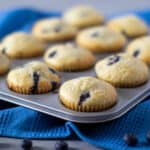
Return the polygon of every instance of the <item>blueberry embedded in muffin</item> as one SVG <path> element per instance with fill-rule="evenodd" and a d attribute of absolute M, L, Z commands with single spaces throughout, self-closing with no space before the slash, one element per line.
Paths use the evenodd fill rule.
<path fill-rule="evenodd" d="M 136 40 L 131 41 L 128 45 L 126 49 L 126 52 L 130 55 L 139 59 L 140 59 L 149 65 L 150 65 L 150 36 L 143 36 L 143 37 L 135 39 Z"/>
<path fill-rule="evenodd" d="M 63 20 L 67 23 L 75 27 L 80 28 L 85 28 L 93 26 L 96 26 L 102 24 L 104 21 L 104 17 L 101 13 L 97 11 L 93 8 L 89 6 L 76 6 L 74 7 L 69 9 L 65 12 L 63 16 Z"/>
<path fill-rule="evenodd" d="M 61 85 L 59 92 L 59 97 L 62 104 L 66 107 L 73 110 L 78 111 L 85 112 L 89 112 L 102 111 L 110 108 L 114 106 L 117 102 L 117 93 L 114 87 L 108 83 L 104 81 L 97 79 L 93 77 L 81 77 L 77 78 L 67 81 Z"/>
<path fill-rule="evenodd" d="M 40 73 L 38 72 L 33 72 L 33 76 L 32 74 L 33 78 L 32 76 L 33 80 L 33 85 L 31 91 L 32 94 L 35 94 L 38 90 L 38 85 L 40 77 Z"/>
<path fill-rule="evenodd" d="M 122 16 L 114 18 L 108 22 L 107 26 L 113 30 L 121 33 L 127 37 L 133 38 L 136 37 L 142 36 L 147 34 L 148 32 L 148 28 L 146 23 L 139 17 L 131 14 L 131 15 Z"/>
<path fill-rule="evenodd" d="M 7 55 L 8 56 L 12 58 L 28 58 L 33 57 L 40 56 L 44 53 L 45 45 L 41 42 L 31 35 L 27 33 L 23 32 L 14 32 L 14 33 L 7 35 L 2 41 L 1 47 L 0 51 L 1 51 Z"/>
<path fill-rule="evenodd" d="M 143 62 L 142 61 L 127 54 L 123 54 L 124 53 L 120 54 L 114 55 L 104 58 L 103 60 L 98 61 L 96 65 L 95 66 L 95 70 L 98 78 L 106 81 L 117 87 L 126 87 L 124 88 L 132 87 L 136 87 L 141 85 L 147 82 L 149 78 L 149 73 L 148 66 Z"/>
<path fill-rule="evenodd" d="M 45 19 L 37 21 L 33 27 L 32 32 L 35 37 L 45 42 L 52 42 L 65 41 L 74 39 L 78 31 L 75 27 L 72 27 L 72 26 L 65 23 L 62 19 L 58 18 L 48 18 L 46 19 Z"/>
<path fill-rule="evenodd" d="M 108 65 L 112 65 L 118 62 L 119 62 L 120 58 L 120 56 L 118 55 L 114 55 L 108 58 Z"/>
<path fill-rule="evenodd" d="M 57 51 L 51 51 L 53 52 L 49 53 L 49 57 L 51 58 L 55 56 L 57 53 Z"/>
<path fill-rule="evenodd" d="M 55 90 L 59 85 L 60 83 L 60 78 L 56 71 L 52 68 L 50 68 L 45 64 L 41 62 L 37 61 L 33 61 L 24 65 L 23 67 L 19 67 L 10 71 L 7 77 L 7 84 L 9 88 L 13 91 L 24 94 L 40 94 Z"/>
<path fill-rule="evenodd" d="M 79 32 L 76 39 L 77 42 L 80 47 L 84 48 L 96 53 L 101 53 L 116 52 L 120 51 L 125 45 L 126 44 L 126 40 L 125 36 L 124 36 L 120 33 L 114 31 L 108 28 L 109 27 L 92 27 Z"/>
<path fill-rule="evenodd" d="M 45 62 L 47 63 L 49 67 L 52 67 L 56 69 L 56 70 L 63 71 L 80 71 L 85 70 L 90 68 L 94 65 L 95 61 L 95 57 L 92 53 L 87 50 L 80 48 L 77 46 L 73 44 L 69 43 L 65 44 L 60 44 L 53 46 L 49 48 L 48 49 L 45 54 L 44 57 Z"/>
<path fill-rule="evenodd" d="M 81 105 L 84 101 L 90 97 L 90 93 L 89 92 L 85 92 L 81 94 L 79 100 L 78 105 Z"/>
<path fill-rule="evenodd" d="M 140 51 L 141 50 L 137 49 L 133 51 L 133 55 L 134 57 L 138 57 L 140 53 Z"/>

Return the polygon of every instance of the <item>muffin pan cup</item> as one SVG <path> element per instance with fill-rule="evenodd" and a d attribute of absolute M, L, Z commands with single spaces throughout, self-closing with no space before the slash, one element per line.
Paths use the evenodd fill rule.
<path fill-rule="evenodd" d="M 107 110 L 100 112 L 79 112 L 73 111 L 69 109 L 62 105 L 59 99 L 58 93 L 54 92 L 50 92 L 46 94 L 30 95 L 24 95 L 17 93 L 14 92 L 8 89 L 6 82 L 6 76 L 2 76 L 4 77 L 0 77 L 0 99 L 9 102 L 29 108 L 33 109 L 46 114 L 57 117 L 62 119 L 80 123 L 95 123 L 104 122 L 116 119 L 120 117 L 126 113 L 139 103 L 145 99 L 146 97 L 150 95 L 150 81 L 149 81 L 143 85 L 135 88 L 117 88 L 118 96 L 118 100 L 117 104 L 113 107 Z M 96 76 L 95 72 L 94 67 L 90 69 L 85 71 L 79 72 L 60 72 L 61 78 L 62 83 L 67 80 L 83 76 Z M 19 66 L 33 60 L 41 60 L 41 58 L 37 58 L 35 59 L 29 59 L 13 60 L 12 63 L 12 68 Z M 103 58 L 109 54 L 100 54 L 102 55 L 97 55 L 97 60 L 99 60 Z"/>

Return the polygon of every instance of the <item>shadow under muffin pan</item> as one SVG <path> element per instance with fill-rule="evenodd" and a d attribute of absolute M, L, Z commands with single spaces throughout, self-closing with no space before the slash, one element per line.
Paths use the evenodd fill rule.
<path fill-rule="evenodd" d="M 113 107 L 107 110 L 100 112 L 77 112 L 69 109 L 62 105 L 58 97 L 58 93 L 54 92 L 50 92 L 46 94 L 30 95 L 24 95 L 17 93 L 14 92 L 8 89 L 6 82 L 6 76 L 2 76 L 4 77 L 0 77 L 0 99 L 9 102 L 29 108 L 49 115 L 57 117 L 62 119 L 80 123 L 94 123 L 110 121 L 120 117 L 124 114 L 130 110 L 136 105 L 142 101 L 148 96 L 150 95 L 150 80 L 145 84 L 141 86 L 134 88 L 117 88 L 118 96 L 118 103 Z M 62 83 L 67 80 L 83 76 L 96 76 L 96 75 L 95 71 L 94 72 L 94 66 L 93 68 L 85 71 L 79 72 L 61 72 L 60 74 Z M 19 66 L 31 61 L 36 60 L 43 60 L 40 58 L 36 58 L 32 59 L 28 59 L 14 60 L 12 62 L 12 68 Z M 99 60 L 109 55 L 107 54 L 99 54 L 101 55 L 97 55 L 97 60 Z"/>

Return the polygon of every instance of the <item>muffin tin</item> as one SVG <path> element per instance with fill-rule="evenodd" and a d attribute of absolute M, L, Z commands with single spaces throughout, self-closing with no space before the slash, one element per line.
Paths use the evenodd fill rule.
<path fill-rule="evenodd" d="M 66 120 L 69 120 L 74 122 L 83 123 L 94 123 L 110 121 L 120 117 L 146 98 L 150 93 L 150 81 L 149 81 L 145 84 L 136 88 L 117 88 L 118 96 L 118 103 L 113 107 L 112 108 L 105 111 L 99 112 L 76 112 L 64 107 L 60 102 L 59 100 L 58 93 L 54 92 L 50 92 L 46 94 L 36 95 L 25 95 L 19 94 L 9 90 L 7 87 L 6 82 L 6 76 L 2 76 L 4 77 L 0 77 L 0 99 L 26 107 L 53 116 Z M 94 68 L 91 69 L 86 71 L 78 72 L 61 72 L 60 74 L 62 83 L 67 80 L 82 76 L 96 76 L 94 69 Z M 12 68 L 19 66 L 33 60 L 41 60 L 41 58 L 38 58 L 34 59 L 12 60 Z M 99 60 L 111 54 L 100 54 L 102 55 L 97 55 L 97 59 Z"/>

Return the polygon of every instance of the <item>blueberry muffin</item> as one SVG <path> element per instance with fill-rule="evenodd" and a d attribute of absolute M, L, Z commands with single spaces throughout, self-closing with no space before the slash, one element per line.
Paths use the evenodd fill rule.
<path fill-rule="evenodd" d="M 64 106 L 68 108 L 76 111 L 87 112 L 93 112 L 105 110 L 114 106 L 117 102 L 117 93 L 114 87 L 108 83 L 104 81 L 97 79 L 93 77 L 79 77 L 65 82 L 60 88 L 59 93 L 59 97 L 61 102 Z"/>
<path fill-rule="evenodd" d="M 62 41 L 71 40 L 75 37 L 77 33 L 77 29 L 76 28 L 69 25 L 65 23 L 62 19 L 58 18 L 49 18 L 41 20 L 36 23 L 35 24 L 32 30 L 33 35 L 37 38 L 43 41 L 48 42 L 55 42 Z"/>
<path fill-rule="evenodd" d="M 150 36 L 146 36 L 136 39 L 135 40 L 130 42 L 126 49 L 126 52 L 131 55 L 142 60 L 148 64 L 149 66 L 150 64 Z"/>
<path fill-rule="evenodd" d="M 43 43 L 39 42 L 36 38 L 31 35 L 27 33 L 21 32 L 16 32 L 11 34 L 10 34 L 3 39 L 2 41 L 2 45 L 0 51 L 1 51 L 11 58 L 28 58 L 42 55 L 44 53 L 44 49 L 45 47 Z"/>
<path fill-rule="evenodd" d="M 10 89 L 18 93 L 25 94 L 40 94 L 55 90 L 58 86 L 60 82 L 60 78 L 56 71 L 52 68 L 49 67 L 45 64 L 41 62 L 37 61 L 33 61 L 33 62 L 28 63 L 23 66 L 17 68 L 10 71 L 7 77 L 7 84 L 9 88 Z"/>
<path fill-rule="evenodd" d="M 95 56 L 89 51 L 78 47 L 74 44 L 72 43 L 68 43 L 66 44 L 61 44 L 53 46 L 49 48 L 48 49 L 44 56 L 44 59 L 48 66 L 55 68 L 56 70 L 63 71 L 78 71 L 85 70 L 90 68 L 94 65 L 95 61 Z"/>
<path fill-rule="evenodd" d="M 91 51 L 97 53 L 117 52 L 121 50 L 124 46 L 126 42 L 126 38 L 123 35 L 108 28 L 103 26 L 104 27 L 93 27 L 86 29 L 82 31 L 77 35 L 77 39 L 76 40 L 78 44 L 78 45 Z"/>
<path fill-rule="evenodd" d="M 149 76 L 149 71 L 147 65 L 142 61 L 138 59 L 133 57 L 126 54 L 117 54 L 108 57 L 98 62 L 95 67 L 96 75 L 97 73 L 98 78 L 106 81 L 117 87 L 135 87 L 139 86 L 143 84 L 148 80 Z"/>
<path fill-rule="evenodd" d="M 118 31 L 125 35 L 125 36 L 133 38 L 134 37 L 136 37 L 144 35 L 148 33 L 148 28 L 145 22 L 138 17 L 133 15 L 128 15 L 119 17 L 113 19 L 108 22 L 108 27 L 109 27 L 115 31 Z"/>
<path fill-rule="evenodd" d="M 78 28 L 84 28 L 86 27 L 99 25 L 103 23 L 104 22 L 104 18 L 102 14 L 98 12 L 93 8 L 88 6 L 76 6 L 72 8 L 71 8 L 64 13 L 63 19 L 69 24 Z"/>
<path fill-rule="evenodd" d="M 3 75 L 4 74 L 9 70 L 10 66 L 10 61 L 8 57 L 4 54 L 0 52 L 0 75 Z"/>

